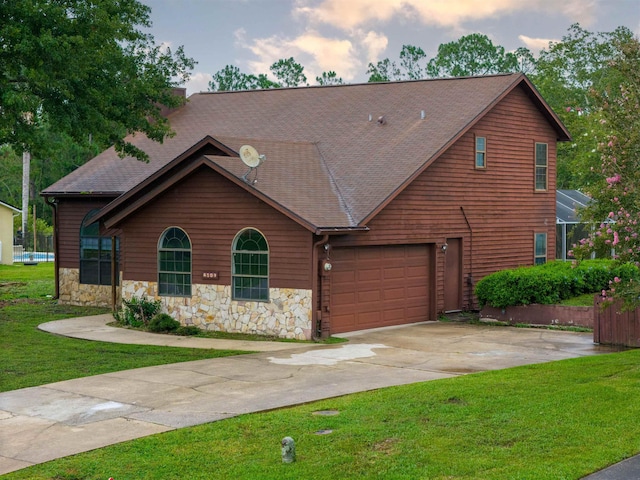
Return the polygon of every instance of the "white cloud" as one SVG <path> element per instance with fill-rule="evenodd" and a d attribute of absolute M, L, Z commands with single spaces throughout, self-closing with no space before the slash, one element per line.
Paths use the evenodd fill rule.
<path fill-rule="evenodd" d="M 211 74 L 201 72 L 197 72 L 192 74 L 189 81 L 186 83 L 187 93 L 189 95 L 194 93 L 208 91 L 208 87 L 209 83 L 213 78 Z"/>
<path fill-rule="evenodd" d="M 532 53 L 537 54 L 540 50 L 548 48 L 550 42 L 554 42 L 559 41 L 555 39 L 535 38 L 530 37 L 523 35 L 519 35 L 518 37 L 523 43 Z"/>
<path fill-rule="evenodd" d="M 294 10 L 294 14 L 308 19 L 311 24 L 326 24 L 347 31 L 373 24 L 387 23 L 395 17 L 413 20 L 424 24 L 458 28 L 465 21 L 485 19 L 523 11 L 548 12 L 555 15 L 559 11 L 573 22 L 579 22 L 588 25 L 593 21 L 599 0 L 428 0 L 351 0 L 347 1 L 341 0 L 299 0 Z"/>
<path fill-rule="evenodd" d="M 322 72 L 332 70 L 345 80 L 351 80 L 360 71 L 361 63 L 358 59 L 358 50 L 350 38 L 331 38 L 320 34 L 314 30 L 308 30 L 295 37 L 287 37 L 280 35 L 249 40 L 245 38 L 245 31 L 237 31 L 235 36 L 238 45 L 251 51 L 256 58 L 247 62 L 249 72 L 255 74 L 264 73 L 271 77 L 269 67 L 279 59 L 292 57 L 305 68 L 304 72 L 309 84 L 315 84 L 315 76 L 320 76 Z"/>
<path fill-rule="evenodd" d="M 359 37 L 359 43 L 365 51 L 365 56 L 367 63 L 373 63 L 377 62 L 383 52 L 387 47 L 388 43 L 388 39 L 386 35 L 373 31 L 369 31 Z"/>

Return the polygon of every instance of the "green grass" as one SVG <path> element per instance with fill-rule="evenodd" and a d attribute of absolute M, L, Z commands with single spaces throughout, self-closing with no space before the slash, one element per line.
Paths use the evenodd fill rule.
<path fill-rule="evenodd" d="M 308 479 L 376 478 L 393 479 L 523 479 L 540 480 L 577 479 L 639 452 L 640 445 L 640 349 L 620 353 L 572 359 L 384 389 L 177 430 L 107 447 L 7 474 L 3 479 L 53 479 L 58 480 L 103 479 Z M 144 350 L 134 346 L 127 354 L 121 347 L 68 339 L 33 332 L 38 321 L 29 318 L 47 314 L 54 305 L 45 298 L 4 305 L 0 311 L 0 364 L 31 362 L 24 375 L 29 378 L 32 369 L 55 370 L 69 368 L 65 375 L 78 375 L 73 364 L 84 362 L 84 355 L 93 359 L 85 368 L 96 362 L 125 367 L 127 355 L 137 367 Z M 296 439 L 298 461 L 292 465 L 281 463 L 279 443 L 285 435 Z M 316 410 L 338 410 L 338 416 L 313 416 Z M 14 334 L 23 324 L 28 324 L 24 333 Z M 333 430 L 329 435 L 316 435 L 320 430 Z M 0 267 L 0 284 L 7 272 Z M 13 348 L 12 341 L 21 342 L 19 348 Z M 5 347 L 13 349 L 11 354 L 5 354 Z M 14 308 L 21 312 L 7 315 Z"/>
<path fill-rule="evenodd" d="M 564 300 L 560 302 L 560 305 L 569 306 L 585 306 L 590 307 L 594 306 L 594 297 L 597 293 L 588 293 L 582 295 Z"/>
<path fill-rule="evenodd" d="M 54 291 L 54 271 L 52 263 L 41 263 L 36 266 L 0 266 L 0 391 L 6 391 L 91 375 L 141 367 L 234 355 L 247 352 L 220 350 L 194 349 L 116 344 L 86 341 L 57 336 L 36 329 L 39 324 L 53 320 L 105 313 L 105 309 L 58 305 L 52 298 Z"/>
<path fill-rule="evenodd" d="M 637 452 L 640 444 L 640 350 L 621 353 L 581 358 L 378 390 L 260 414 L 254 414 L 148 437 L 36 466 L 7 475 L 7 479 L 151 479 L 301 479 L 381 478 L 388 479 L 523 479 L 540 480 L 577 479 Z M 278 442 L 287 434 L 296 440 L 298 461 L 294 464 L 281 464 Z M 315 410 L 337 409 L 341 414 L 329 417 L 311 415 Z M 334 430 L 330 435 L 315 435 L 319 430 Z"/>

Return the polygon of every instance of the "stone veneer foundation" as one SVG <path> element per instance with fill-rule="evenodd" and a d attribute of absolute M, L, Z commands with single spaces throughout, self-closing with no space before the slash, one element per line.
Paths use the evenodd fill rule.
<path fill-rule="evenodd" d="M 109 285 L 101 285 L 81 284 L 79 281 L 79 269 L 67 268 L 59 268 L 59 303 L 64 304 L 84 306 L 112 307 L 112 287 Z"/>
<path fill-rule="evenodd" d="M 133 281 L 122 281 L 122 297 L 128 300 L 134 297 L 160 300 L 162 304 L 162 311 L 170 315 L 184 325 L 194 325 L 206 330 L 268 335 L 291 339 L 308 340 L 312 337 L 312 322 L 311 318 L 312 292 L 304 289 L 270 288 L 270 302 L 236 301 L 231 299 L 231 287 L 226 285 L 192 284 L 192 296 L 188 297 L 157 296 L 157 282 Z"/>

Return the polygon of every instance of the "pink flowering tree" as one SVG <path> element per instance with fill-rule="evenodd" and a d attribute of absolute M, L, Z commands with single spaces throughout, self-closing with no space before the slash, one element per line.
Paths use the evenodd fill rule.
<path fill-rule="evenodd" d="M 592 252 L 613 251 L 615 259 L 621 262 L 630 262 L 640 265 L 640 41 L 636 38 L 620 45 L 620 55 L 611 63 L 611 67 L 619 71 L 622 79 L 619 89 L 595 96 L 600 106 L 599 121 L 605 133 L 598 146 L 601 157 L 601 180 L 590 187 L 587 192 L 595 200 L 591 206 L 579 212 L 582 219 L 591 223 L 594 227 L 589 237 L 581 240 L 572 250 L 577 259 L 588 258 Z M 640 282 L 613 280 L 607 296 L 622 298 L 628 306 L 640 304 Z"/>

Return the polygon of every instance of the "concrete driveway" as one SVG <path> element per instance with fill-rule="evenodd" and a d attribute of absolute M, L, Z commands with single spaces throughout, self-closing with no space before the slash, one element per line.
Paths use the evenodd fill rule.
<path fill-rule="evenodd" d="M 254 354 L 137 369 L 60 382 L 42 386 L 0 393 L 0 475 L 39 463 L 120 442 L 170 430 L 229 418 L 240 414 L 260 411 L 384 387 L 438 379 L 476 372 L 611 352 L 592 343 L 592 334 L 434 322 L 345 334 L 348 343 L 333 345 L 297 344 L 273 342 L 237 342 L 225 340 L 179 338 L 111 328 L 106 325 L 109 315 L 54 322 L 40 326 L 44 330 L 63 335 L 122 343 L 178 344 L 185 347 L 263 350 Z"/>

